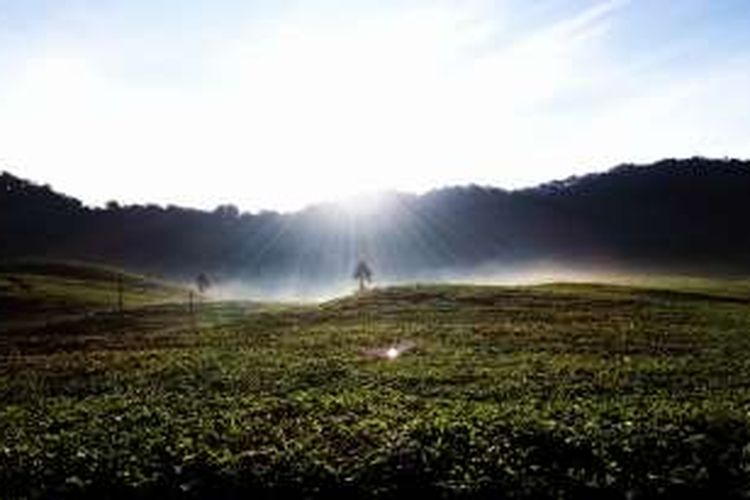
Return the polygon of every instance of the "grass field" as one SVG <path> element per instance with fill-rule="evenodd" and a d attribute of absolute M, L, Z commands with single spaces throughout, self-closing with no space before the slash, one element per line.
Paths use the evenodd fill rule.
<path fill-rule="evenodd" d="M 45 275 L 37 274 L 39 287 L 0 294 L 4 312 L 26 297 L 44 311 L 45 296 L 80 312 L 41 324 L 3 321 L 0 349 L 0 497 L 271 497 L 374 497 L 643 498 L 684 494 L 744 497 L 750 495 L 750 283 L 671 280 L 627 286 L 566 284 L 525 287 L 415 286 L 383 289 L 315 305 L 281 306 L 235 302 L 203 304 L 193 317 L 182 303 L 169 303 L 170 288 L 132 287 L 131 306 L 122 316 L 103 306 L 112 299 L 92 300 L 83 277 L 77 294 L 44 292 Z M 393 360 L 374 354 L 406 341 L 412 348 Z"/>
<path fill-rule="evenodd" d="M 36 260 L 27 260 L 0 264 L 0 332 L 24 326 L 33 327 L 104 311 L 111 311 L 119 307 L 119 290 L 121 286 L 123 304 L 129 307 L 141 307 L 146 305 L 185 300 L 188 291 L 180 287 L 154 279 L 124 272 L 114 268 L 86 263 Z"/>

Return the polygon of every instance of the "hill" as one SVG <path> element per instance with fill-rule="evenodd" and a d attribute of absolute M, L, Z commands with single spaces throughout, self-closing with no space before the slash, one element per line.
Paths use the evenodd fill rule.
<path fill-rule="evenodd" d="M 119 305 L 121 287 L 123 306 L 129 309 L 178 300 L 184 301 L 187 294 L 185 289 L 156 279 L 125 272 L 115 268 L 79 262 L 26 259 L 0 263 L 0 332 L 24 326 L 42 324 L 49 325 L 63 320 L 99 312 L 116 310 Z"/>
<path fill-rule="evenodd" d="M 695 159 L 667 160 L 646 166 L 623 165 L 608 172 L 546 184 L 532 189 L 509 191 L 475 186 L 439 189 L 421 196 L 386 194 L 375 211 L 352 211 L 335 204 L 320 205 L 295 213 L 240 213 L 234 206 L 222 206 L 211 212 L 174 207 L 107 204 L 107 208 L 90 208 L 69 197 L 5 173 L 0 178 L 0 258 L 32 257 L 79 259 L 110 263 L 139 271 L 191 278 L 203 271 L 228 278 L 246 280 L 268 290 L 316 288 L 348 280 L 357 258 L 365 254 L 378 278 L 392 281 L 454 276 L 479 267 L 508 270 L 541 263 L 566 268 L 644 269 L 671 272 L 717 272 L 738 274 L 750 272 L 750 238 L 745 215 L 750 212 L 750 161 Z"/>

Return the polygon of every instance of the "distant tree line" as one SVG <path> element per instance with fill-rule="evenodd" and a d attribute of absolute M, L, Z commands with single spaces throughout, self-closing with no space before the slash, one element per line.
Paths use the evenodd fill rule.
<path fill-rule="evenodd" d="M 78 200 L 4 172 L 0 177 L 0 259 L 26 257 L 71 258 L 99 261 L 147 272 L 193 279 L 197 272 L 270 280 L 291 275 L 303 281 L 349 278 L 363 249 L 380 276 L 413 275 L 444 269 L 461 269 L 491 262 L 509 266 L 541 261 L 576 264 L 592 263 L 744 272 L 750 271 L 750 161 L 694 159 L 665 160 L 647 166 L 623 165 L 604 173 L 572 178 L 518 191 L 473 186 L 438 189 L 421 196 L 393 194 L 378 214 L 347 214 L 334 204 L 317 205 L 296 213 L 242 213 L 230 204 L 210 212 L 173 206 L 108 204 L 103 208 L 86 207 Z"/>

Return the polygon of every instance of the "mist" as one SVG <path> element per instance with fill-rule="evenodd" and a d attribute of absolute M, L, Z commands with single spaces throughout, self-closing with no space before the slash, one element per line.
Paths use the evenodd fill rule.
<path fill-rule="evenodd" d="M 375 276 L 369 288 L 374 290 L 391 287 L 422 285 L 522 286 L 532 286 L 559 283 L 601 283 L 620 284 L 647 281 L 650 276 L 676 274 L 668 270 L 659 271 L 581 266 L 577 267 L 560 263 L 542 262 L 512 268 L 502 263 L 489 263 L 469 269 L 445 269 L 398 275 Z M 218 301 L 233 300 L 240 301 L 320 303 L 358 292 L 355 279 L 340 276 L 330 279 L 307 280 L 289 275 L 263 281 L 254 281 L 238 278 L 226 277 L 215 282 L 207 295 L 209 299 Z M 696 276 L 701 273 L 691 273 Z"/>

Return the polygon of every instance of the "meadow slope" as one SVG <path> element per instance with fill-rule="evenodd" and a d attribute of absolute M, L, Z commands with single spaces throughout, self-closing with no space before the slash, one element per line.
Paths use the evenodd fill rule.
<path fill-rule="evenodd" d="M 180 303 L 133 307 L 123 315 L 105 311 L 47 325 L 5 328 L 0 345 L 0 497 L 241 497 L 399 497 L 406 496 L 539 498 L 622 497 L 633 498 L 702 493 L 740 497 L 750 493 L 750 285 L 746 282 L 665 282 L 660 286 L 560 284 L 531 287 L 413 286 L 377 290 L 320 304 L 287 306 L 244 303 L 207 303 L 192 317 Z M 393 360 L 378 355 L 383 349 L 406 342 L 412 348 Z"/>

